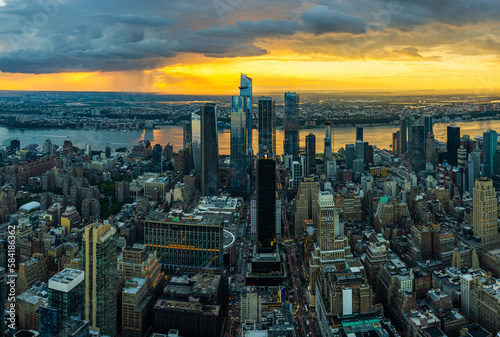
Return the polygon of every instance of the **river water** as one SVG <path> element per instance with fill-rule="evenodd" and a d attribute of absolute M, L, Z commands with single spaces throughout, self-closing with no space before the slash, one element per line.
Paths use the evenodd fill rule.
<path fill-rule="evenodd" d="M 175 152 L 183 147 L 183 126 L 162 126 L 155 130 L 116 131 L 68 130 L 64 129 L 58 130 L 13 129 L 0 126 L 0 142 L 12 137 L 20 138 L 21 148 L 34 143 L 41 145 L 49 137 L 54 144 L 62 146 L 64 140 L 69 139 L 79 148 L 84 148 L 86 144 L 91 144 L 93 150 L 104 150 L 105 146 L 110 146 L 112 150 L 122 147 L 126 147 L 130 150 L 140 140 L 144 139 L 149 140 L 154 144 L 159 143 L 164 146 L 168 143 L 173 144 Z M 399 129 L 392 126 L 364 126 L 364 141 L 383 149 L 389 149 L 392 142 L 392 133 Z M 500 132 L 500 120 L 491 120 L 487 121 L 471 121 L 454 123 L 461 128 L 461 136 L 468 134 L 472 139 L 475 135 L 480 135 L 489 128 Z M 334 132 L 334 142 L 333 147 L 335 151 L 347 144 L 355 142 L 355 127 L 335 127 Z M 316 153 L 323 153 L 324 145 L 324 129 L 320 128 L 300 129 L 300 146 L 305 147 L 305 136 L 312 132 L 316 137 Z M 230 155 L 230 132 L 219 132 L 219 154 L 224 155 Z M 450 123 L 435 123 L 434 132 L 436 138 L 441 141 L 446 142 L 446 128 Z M 283 146 L 284 134 L 283 130 L 276 130 L 278 155 L 283 153 Z M 254 128 L 253 133 L 253 148 L 257 150 L 258 132 Z"/>

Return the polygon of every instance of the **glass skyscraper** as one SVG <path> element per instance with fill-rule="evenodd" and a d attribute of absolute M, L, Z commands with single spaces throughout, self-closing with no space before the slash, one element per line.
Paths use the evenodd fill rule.
<path fill-rule="evenodd" d="M 259 97 L 258 102 L 258 153 L 264 153 L 266 152 L 276 154 L 276 106 L 274 102 L 271 97 Z"/>
<path fill-rule="evenodd" d="M 289 155 L 298 156 L 299 142 L 298 134 L 299 132 L 299 95 L 294 92 L 286 92 L 284 98 L 285 103 L 284 118 L 284 133 L 285 137 L 284 142 L 284 154 Z"/>
<path fill-rule="evenodd" d="M 253 99 L 252 90 L 252 79 L 246 75 L 241 74 L 240 83 L 240 96 L 247 96 L 247 115 L 246 117 L 248 134 L 247 145 L 247 149 L 250 158 L 252 155 L 252 103 Z"/>
<path fill-rule="evenodd" d="M 216 196 L 218 193 L 218 175 L 219 169 L 218 146 L 217 121 L 217 108 L 215 103 L 208 103 L 201 107 L 200 113 L 201 117 L 201 167 L 202 189 L 202 194 L 205 196 Z"/>
<path fill-rule="evenodd" d="M 193 160 L 194 168 L 197 172 L 201 172 L 201 123 L 200 110 L 196 110 L 195 112 L 191 113 L 191 145 Z"/>
<path fill-rule="evenodd" d="M 231 154 L 231 196 L 246 197 L 248 193 L 247 188 L 248 153 L 247 142 L 249 131 L 252 131 L 247 128 L 247 103 L 248 101 L 246 96 L 232 96 L 231 101 L 231 140 L 230 144 Z"/>
<path fill-rule="evenodd" d="M 306 136 L 306 158 L 305 173 L 306 175 L 315 174 L 316 172 L 316 138 L 314 134 L 310 133 L 310 134 Z"/>
<path fill-rule="evenodd" d="M 492 130 L 488 130 L 483 133 L 483 165 L 482 176 L 486 177 L 491 179 L 493 174 L 494 156 L 497 146 L 497 141 L 498 135 L 496 131 Z"/>
<path fill-rule="evenodd" d="M 326 121 L 325 124 L 325 128 L 324 149 L 324 160 L 328 160 L 333 158 L 332 153 L 332 132 L 334 127 L 334 123 L 333 120 L 331 121 Z"/>

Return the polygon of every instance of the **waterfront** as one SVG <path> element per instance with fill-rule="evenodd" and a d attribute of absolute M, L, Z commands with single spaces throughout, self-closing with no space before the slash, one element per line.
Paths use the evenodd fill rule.
<path fill-rule="evenodd" d="M 158 129 L 118 131 L 95 131 L 86 129 L 78 130 L 71 130 L 63 129 L 55 130 L 17 129 L 0 127 L 0 142 L 12 137 L 16 137 L 20 139 L 22 147 L 35 143 L 41 146 L 46 139 L 50 138 L 54 144 L 61 146 L 66 139 L 72 140 L 74 146 L 84 148 L 86 144 L 90 144 L 94 150 L 104 150 L 105 146 L 110 146 L 113 151 L 123 146 L 130 150 L 140 140 L 145 139 L 150 141 L 154 144 L 159 143 L 163 146 L 169 143 L 174 145 L 174 151 L 181 149 L 183 145 L 183 126 L 163 126 Z M 392 133 L 399 129 L 393 126 L 374 126 L 370 127 L 364 126 L 364 141 L 383 149 L 389 149 L 392 142 Z M 471 121 L 455 123 L 461 130 L 461 136 L 468 134 L 472 139 L 475 135 L 480 135 L 489 128 L 500 132 L 500 120 L 489 120 L 487 121 Z M 355 142 L 355 127 L 339 127 L 334 129 L 334 142 L 333 147 L 335 151 L 347 144 Z M 305 147 L 305 136 L 311 132 L 316 136 L 316 153 L 323 153 L 324 128 L 314 128 L 300 130 L 300 146 Z M 230 134 L 227 129 L 226 132 L 219 132 L 219 154 L 224 155 L 230 155 Z M 451 123 L 435 123 L 434 128 L 434 134 L 439 141 L 446 142 L 446 127 Z M 284 130 L 276 130 L 278 155 L 283 153 L 283 146 Z M 257 150 L 258 134 L 257 129 L 253 129 L 253 148 Z"/>

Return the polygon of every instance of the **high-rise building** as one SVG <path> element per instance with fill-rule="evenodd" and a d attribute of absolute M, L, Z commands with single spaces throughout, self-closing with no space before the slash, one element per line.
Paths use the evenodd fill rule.
<path fill-rule="evenodd" d="M 426 163 L 429 163 L 433 165 L 437 165 L 438 161 L 438 154 L 437 150 L 436 143 L 433 132 L 429 132 L 427 135 L 426 142 L 426 152 L 425 157 Z"/>
<path fill-rule="evenodd" d="M 400 153 L 400 131 L 396 131 L 398 132 L 393 133 L 392 144 L 392 153 L 396 155 L 396 154 Z"/>
<path fill-rule="evenodd" d="M 253 125 L 252 112 L 252 104 L 253 100 L 252 85 L 252 79 L 246 75 L 241 74 L 240 81 L 240 96 L 246 96 L 247 102 L 246 104 L 247 112 L 246 118 L 248 134 L 247 143 L 248 157 L 251 158 L 252 156 L 252 129 Z"/>
<path fill-rule="evenodd" d="M 218 176 L 219 166 L 218 145 L 217 122 L 217 106 L 213 103 L 207 103 L 201 107 L 200 114 L 201 112 L 201 167 L 202 189 L 202 194 L 205 196 L 216 196 L 218 193 Z"/>
<path fill-rule="evenodd" d="M 105 154 L 106 158 L 111 158 L 111 152 L 112 154 L 111 148 L 110 146 L 106 146 L 105 149 Z"/>
<path fill-rule="evenodd" d="M 73 325 L 77 321 L 83 320 L 84 316 L 85 292 L 85 275 L 84 271 L 76 269 L 66 268 L 48 280 L 48 307 L 40 306 L 39 311 L 40 315 L 39 320 L 39 331 L 41 337 L 67 336 Z"/>
<path fill-rule="evenodd" d="M 493 159 L 495 151 L 497 148 L 497 140 L 498 136 L 497 132 L 490 129 L 483 133 L 483 149 L 482 164 L 483 162 L 482 176 L 492 179 L 494 161 Z"/>
<path fill-rule="evenodd" d="M 414 125 L 410 127 L 412 136 L 411 143 L 408 144 L 408 149 L 410 156 L 410 161 L 411 169 L 415 172 L 419 171 L 425 168 L 425 142 L 426 140 L 424 132 L 424 125 Z"/>
<path fill-rule="evenodd" d="M 451 125 L 447 127 L 447 156 L 448 164 L 449 164 L 453 166 L 457 166 L 457 157 L 458 149 L 460 145 L 460 128 L 455 125 Z"/>
<path fill-rule="evenodd" d="M 421 116 L 420 123 L 420 124 L 424 126 L 424 136 L 426 140 L 428 137 L 429 132 L 433 132 L 433 121 L 432 116 L 428 115 L 424 115 L 426 116 Z M 427 145 L 428 144 L 424 144 L 425 148 L 424 151 L 426 151 Z"/>
<path fill-rule="evenodd" d="M 108 224 L 106 225 L 94 223 L 85 227 L 84 237 L 82 242 L 83 256 L 83 263 L 85 275 L 85 320 L 89 322 L 91 330 L 99 331 L 101 334 L 113 337 L 117 336 L 117 255 L 116 251 L 117 247 L 116 229 Z"/>
<path fill-rule="evenodd" d="M 498 221 L 498 204 L 496 195 L 492 180 L 486 177 L 482 177 L 476 180 L 473 192 L 473 233 L 481 238 L 484 250 L 490 250 L 497 247 L 499 244 Z"/>
<path fill-rule="evenodd" d="M 333 140 L 332 133 L 334 128 L 334 124 L 333 120 L 325 122 L 325 128 L 324 149 L 324 160 L 328 160 L 333 158 L 332 153 L 332 146 Z"/>
<path fill-rule="evenodd" d="M 316 212 L 316 199 L 319 192 L 319 188 L 318 184 L 313 177 L 304 177 L 303 181 L 299 185 L 298 191 L 295 199 L 294 210 L 294 231 L 297 238 L 302 237 L 303 231 L 303 222 L 306 220 L 312 220 L 313 216 Z"/>
<path fill-rule="evenodd" d="M 347 144 L 345 150 L 345 165 L 347 169 L 352 169 L 353 167 L 353 162 L 355 158 L 355 145 L 353 144 Z"/>
<path fill-rule="evenodd" d="M 320 191 L 317 198 L 317 215 L 315 216 L 316 220 L 317 230 L 317 240 L 320 250 L 333 250 L 335 243 L 335 224 L 336 220 L 339 221 L 339 214 L 335 212 L 335 207 L 333 195 L 329 192 L 325 191 Z"/>
<path fill-rule="evenodd" d="M 398 154 L 402 155 L 406 153 L 407 151 L 407 124 L 408 120 L 407 118 L 403 116 L 400 120 L 400 128 L 399 135 L 400 139 L 399 143 L 400 147 L 400 153 Z"/>
<path fill-rule="evenodd" d="M 305 173 L 306 175 L 315 174 L 316 172 L 316 138 L 314 134 L 310 132 L 310 134 L 306 136 L 306 158 Z"/>
<path fill-rule="evenodd" d="M 363 127 L 357 126 L 356 127 L 356 141 L 361 140 L 359 141 L 363 141 Z"/>
<path fill-rule="evenodd" d="M 274 157 L 268 154 L 259 154 L 257 161 L 257 182 L 257 203 L 257 226 L 258 252 L 261 253 L 274 252 L 276 248 L 276 227 L 275 215 L 276 209 L 276 163 Z"/>
<path fill-rule="evenodd" d="M 150 212 L 145 221 L 144 228 L 144 238 L 146 246 L 150 252 L 156 251 L 163 269 L 173 273 L 178 267 L 200 267 L 221 268 L 222 264 L 223 234 L 223 222 L 222 217 L 184 215 L 182 211 L 173 210 L 169 213 L 157 212 Z"/>
<path fill-rule="evenodd" d="M 271 97 L 259 97 L 258 102 L 258 153 L 264 153 L 266 152 L 276 154 L 276 105 Z"/>
<path fill-rule="evenodd" d="M 284 96 L 285 105 L 284 114 L 284 121 L 283 119 L 284 127 L 284 155 L 290 155 L 297 156 L 299 147 L 299 136 L 298 138 L 299 130 L 299 94 L 292 92 L 287 92 Z"/>
<path fill-rule="evenodd" d="M 247 103 L 248 101 L 246 96 L 232 96 L 231 101 L 231 143 L 230 147 L 231 151 L 231 195 L 235 197 L 247 197 L 249 190 L 247 187 L 247 180 L 249 161 L 248 152 L 247 145 L 248 147 L 247 139 L 250 130 L 247 129 Z"/>
<path fill-rule="evenodd" d="M 161 145 L 162 144 L 156 144 L 153 148 L 152 160 L 153 162 L 153 172 L 162 173 L 163 173 L 163 149 Z"/>
<path fill-rule="evenodd" d="M 360 159 L 362 162 L 363 163 L 365 162 L 365 158 L 366 150 L 368 143 L 365 144 L 365 142 L 358 140 L 357 139 L 355 146 L 355 158 L 353 159 Z"/>
<path fill-rule="evenodd" d="M 193 160 L 193 164 L 194 168 L 197 172 L 201 172 L 201 123 L 200 108 L 190 114 L 190 118 L 189 122 L 186 126 L 189 130 L 188 135 L 188 139 L 185 138 L 185 143 L 184 148 L 191 148 L 191 152 Z M 170 160 L 167 155 L 167 160 Z"/>

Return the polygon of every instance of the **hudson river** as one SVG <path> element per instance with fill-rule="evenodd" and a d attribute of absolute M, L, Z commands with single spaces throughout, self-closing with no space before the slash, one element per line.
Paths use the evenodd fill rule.
<path fill-rule="evenodd" d="M 69 139 L 79 148 L 84 148 L 86 144 L 91 144 L 93 150 L 103 150 L 108 145 L 114 150 L 120 147 L 127 147 L 129 150 L 142 139 L 150 140 L 153 144 L 159 143 L 163 146 L 169 143 L 174 145 L 174 151 L 180 150 L 183 144 L 183 126 L 163 126 L 153 130 L 129 131 L 125 132 L 121 131 L 63 130 L 12 129 L 0 126 L 0 142 L 12 137 L 20 138 L 21 148 L 34 143 L 41 146 L 46 139 L 50 138 L 54 144 L 62 146 L 64 140 Z M 396 132 L 399 128 L 388 126 L 374 126 L 370 127 L 364 126 L 364 140 L 382 149 L 389 149 L 392 142 L 392 133 Z M 491 120 L 487 121 L 473 121 L 454 123 L 461 128 L 461 136 L 468 134 L 471 138 L 481 134 L 488 129 L 493 129 L 500 133 L 500 120 Z M 334 147 L 335 151 L 347 144 L 355 142 L 355 127 L 340 127 L 334 129 Z M 324 128 L 318 128 L 300 130 L 300 146 L 305 147 L 305 136 L 312 132 L 316 137 L 316 153 L 323 153 Z M 230 132 L 219 132 L 219 154 L 224 155 L 230 155 Z M 446 142 L 446 127 L 451 123 L 435 123 L 434 132 L 436 138 L 441 141 Z M 277 153 L 282 155 L 284 134 L 283 130 L 277 130 Z M 253 129 L 253 148 L 257 150 L 258 131 Z"/>

